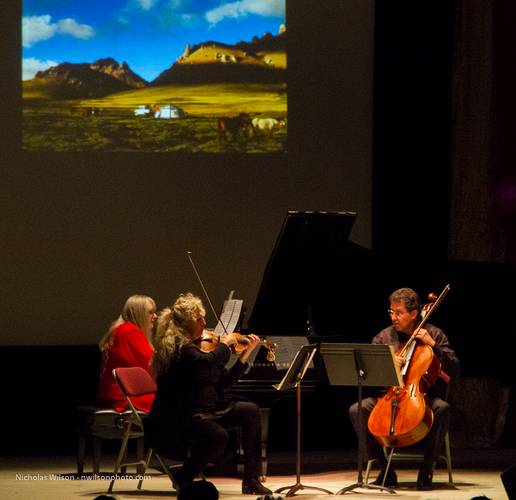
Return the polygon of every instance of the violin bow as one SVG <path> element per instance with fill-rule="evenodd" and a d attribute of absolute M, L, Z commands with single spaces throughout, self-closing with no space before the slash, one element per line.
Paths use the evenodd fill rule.
<path fill-rule="evenodd" d="M 188 250 L 187 255 L 196 276 L 199 283 L 200 284 L 207 301 L 214 316 L 217 322 L 221 324 L 226 336 L 228 333 L 226 327 L 220 319 L 219 315 L 217 314 L 202 280 L 195 264 L 192 257 L 192 252 Z"/>

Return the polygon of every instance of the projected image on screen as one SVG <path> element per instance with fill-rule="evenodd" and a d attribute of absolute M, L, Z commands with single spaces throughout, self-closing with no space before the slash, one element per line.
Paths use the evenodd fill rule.
<path fill-rule="evenodd" d="M 285 0 L 111 0 L 107 1 L 85 0 L 23 0 L 22 44 L 23 94 L 23 149 L 49 151 L 217 152 L 286 152 L 287 134 L 286 37 Z"/>

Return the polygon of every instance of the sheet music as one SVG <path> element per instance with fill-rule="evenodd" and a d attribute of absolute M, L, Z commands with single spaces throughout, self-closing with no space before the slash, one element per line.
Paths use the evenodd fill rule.
<path fill-rule="evenodd" d="M 307 340 L 305 337 L 295 336 L 290 337 L 280 336 L 268 336 L 267 339 L 270 343 L 276 343 L 277 345 L 275 351 L 276 358 L 274 363 L 277 370 L 285 370 L 289 368 L 292 363 L 295 356 L 302 346 L 307 344 Z M 312 360 L 307 368 L 313 368 L 313 364 Z"/>
<path fill-rule="evenodd" d="M 315 345 L 303 345 L 301 349 L 297 353 L 289 369 L 279 384 L 273 385 L 272 387 L 279 391 L 281 391 L 297 387 L 298 383 L 304 376 L 308 367 L 312 364 L 314 355 L 317 349 Z"/>
<path fill-rule="evenodd" d="M 220 316 L 219 321 L 216 326 L 214 330 L 215 334 L 219 335 L 223 335 L 227 332 L 229 333 L 234 332 L 238 322 L 242 310 L 243 304 L 243 300 L 237 299 L 229 299 L 224 302 L 223 310 Z M 226 328 L 224 330 L 223 324 Z"/>

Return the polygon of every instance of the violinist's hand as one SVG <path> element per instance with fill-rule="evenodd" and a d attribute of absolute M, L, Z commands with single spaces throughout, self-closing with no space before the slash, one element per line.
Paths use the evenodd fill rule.
<path fill-rule="evenodd" d="M 260 338 L 256 335 L 252 334 L 248 334 L 247 336 L 246 334 L 246 339 L 248 342 L 245 349 L 240 357 L 240 360 L 244 363 L 246 362 L 250 354 L 256 347 L 259 343 L 260 342 Z"/>
<path fill-rule="evenodd" d="M 237 334 L 233 333 L 229 333 L 220 337 L 220 341 L 225 344 L 229 347 L 233 345 L 237 344 L 237 338 L 238 340 Z"/>
<path fill-rule="evenodd" d="M 431 346 L 429 347 L 434 347 L 436 343 L 436 342 L 431 336 L 427 330 L 422 328 L 423 329 L 420 329 L 416 335 L 417 340 L 418 339 L 425 344 Z"/>
<path fill-rule="evenodd" d="M 395 362 L 396 364 L 398 369 L 401 369 L 405 363 L 405 357 L 401 356 L 395 356 Z"/>

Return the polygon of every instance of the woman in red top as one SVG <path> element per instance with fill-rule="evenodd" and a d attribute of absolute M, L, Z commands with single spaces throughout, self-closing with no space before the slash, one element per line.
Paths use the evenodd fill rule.
<path fill-rule="evenodd" d="M 118 411 L 124 411 L 128 408 L 124 397 L 113 378 L 112 369 L 122 367 L 141 367 L 145 369 L 152 375 L 150 364 L 153 351 L 150 341 L 153 325 L 157 317 L 155 301 L 147 296 L 135 295 L 128 298 L 118 319 L 114 321 L 99 343 L 102 356 L 102 361 L 99 388 L 97 398 L 97 405 L 101 407 L 112 408 Z M 154 398 L 153 394 L 132 398 L 133 403 L 137 409 L 149 412 Z"/>

